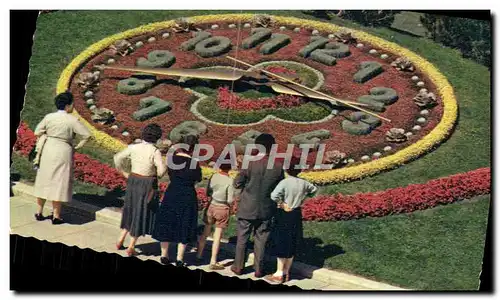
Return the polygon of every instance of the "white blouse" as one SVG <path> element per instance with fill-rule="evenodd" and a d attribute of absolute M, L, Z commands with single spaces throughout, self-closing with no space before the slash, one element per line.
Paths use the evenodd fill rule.
<path fill-rule="evenodd" d="M 158 176 L 159 178 L 163 177 L 167 170 L 167 168 L 162 158 L 161 153 L 152 143 L 143 142 L 142 143 L 130 145 L 125 149 L 114 156 L 114 162 L 117 169 L 124 172 L 123 163 L 129 158 L 131 162 L 131 172 L 143 176 Z"/>

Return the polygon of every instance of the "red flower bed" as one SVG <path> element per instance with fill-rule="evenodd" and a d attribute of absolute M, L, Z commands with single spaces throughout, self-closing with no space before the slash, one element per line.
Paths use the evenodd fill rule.
<path fill-rule="evenodd" d="M 112 190 L 117 189 L 124 189 L 126 185 L 126 179 L 115 168 L 91 158 L 87 155 L 79 153 L 74 153 L 74 175 L 75 179 L 88 183 L 99 185 Z M 21 123 L 17 133 L 18 138 L 14 146 L 14 150 L 19 152 L 22 155 L 27 156 L 35 145 L 36 141 L 36 137 L 34 134 L 25 123 Z"/>
<path fill-rule="evenodd" d="M 490 168 L 482 168 L 472 171 L 436 179 L 423 184 L 414 184 L 404 187 L 395 188 L 373 193 L 360 193 L 352 195 L 322 195 L 310 199 L 303 205 L 303 219 L 310 221 L 324 221 L 356 219 L 368 216 L 377 217 L 393 214 L 410 212 L 430 208 L 439 205 L 446 204 L 484 194 L 489 194 L 491 190 L 491 179 Z"/>
<path fill-rule="evenodd" d="M 476 170 L 437 179 L 421 184 L 414 184 L 404 187 L 400 187 L 372 193 L 360 193 L 352 195 L 320 195 L 306 201 L 302 209 L 304 221 L 327 221 L 357 219 L 368 216 L 377 217 L 400 213 L 406 213 L 418 210 L 422 210 L 440 205 L 446 204 L 480 195 L 489 194 L 491 190 L 491 177 L 490 168 L 481 168 Z M 83 154 L 75 153 L 75 179 L 105 187 L 109 189 L 126 189 L 126 180 L 121 173 L 109 165 L 102 163 Z M 36 137 L 25 123 L 21 123 L 18 132 L 18 138 L 13 149 L 22 155 L 27 156 L 36 142 Z M 208 202 L 205 188 L 198 188 L 197 193 L 200 210 L 207 206 Z M 163 193 L 169 184 L 160 182 L 160 189 Z M 236 202 L 232 209 L 235 213 L 237 209 Z"/>
<path fill-rule="evenodd" d="M 293 70 L 291 70 L 281 66 L 270 66 L 263 69 L 273 73 L 278 74 L 294 75 L 297 73 Z"/>
<path fill-rule="evenodd" d="M 299 97 L 285 94 L 274 97 L 268 98 L 251 99 L 247 99 L 239 97 L 236 93 L 231 92 L 228 87 L 219 87 L 217 97 L 217 102 L 218 106 L 224 109 L 230 109 L 246 111 L 252 111 L 262 109 L 269 109 L 284 108 L 298 106 L 303 103 Z"/>

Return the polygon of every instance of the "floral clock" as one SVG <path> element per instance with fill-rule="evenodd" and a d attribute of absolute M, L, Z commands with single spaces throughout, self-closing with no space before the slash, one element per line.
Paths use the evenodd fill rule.
<path fill-rule="evenodd" d="M 212 145 L 217 153 L 232 142 L 240 151 L 262 131 L 276 136 L 279 150 L 285 151 L 288 144 L 312 144 L 315 150 L 322 143 L 326 149 L 325 163 L 333 163 L 335 168 L 328 170 L 314 170 L 317 155 L 313 150 L 307 159 L 312 168 L 300 176 L 319 184 L 324 184 L 354 180 L 396 167 L 418 157 L 436 146 L 450 134 L 457 117 L 457 105 L 452 88 L 444 76 L 432 65 L 414 53 L 397 45 L 366 33 L 320 22 L 287 17 L 240 14 L 202 16 L 151 24 L 116 34 L 92 45 L 73 60 L 60 77 L 58 91 L 70 90 L 75 96 L 75 109 L 85 124 L 91 128 L 98 142 L 110 151 L 118 151 L 140 137 L 140 130 L 146 124 L 157 123 L 164 129 L 165 137 L 175 142 L 184 134 L 198 134 L 201 143 Z M 175 76 L 156 75 L 112 69 L 104 66 L 120 68 L 137 67 L 179 70 L 196 70 L 237 72 L 263 69 L 282 76 L 288 76 L 307 87 L 341 100 L 348 101 L 379 115 L 382 119 L 323 97 L 309 97 L 254 80 L 225 80 Z M 248 68 L 226 57 L 234 57 L 253 66 Z"/>

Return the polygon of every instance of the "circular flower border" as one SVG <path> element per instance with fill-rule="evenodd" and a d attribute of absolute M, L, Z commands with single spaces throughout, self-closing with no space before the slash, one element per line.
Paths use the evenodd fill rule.
<path fill-rule="evenodd" d="M 410 59 L 416 67 L 420 69 L 436 86 L 444 107 L 441 121 L 431 132 L 421 139 L 396 153 L 370 162 L 346 168 L 321 171 L 310 171 L 301 173 L 301 177 L 316 184 L 327 184 L 351 181 L 370 176 L 395 168 L 422 155 L 431 150 L 451 134 L 458 116 L 458 105 L 452 87 L 444 75 L 433 65 L 415 53 L 394 43 L 361 31 L 321 22 L 290 17 L 276 16 L 271 16 L 276 23 L 281 26 L 300 26 L 307 29 L 333 33 L 342 30 L 348 30 L 361 41 L 365 41 L 378 48 L 393 53 L 397 53 Z M 90 58 L 104 50 L 118 40 L 130 38 L 135 36 L 170 28 L 175 25 L 175 20 L 152 23 L 112 35 L 92 45 L 78 55 L 63 71 L 57 83 L 57 94 L 66 91 L 75 72 Z M 189 20 L 195 23 L 224 22 L 251 22 L 255 14 L 221 14 L 190 17 Z M 116 152 L 128 146 L 124 143 L 97 129 L 84 119 L 80 118 L 83 123 L 90 129 L 97 142 L 107 149 Z M 204 175 L 208 176 L 213 172 L 210 168 L 204 168 Z M 79 116 L 75 110 L 75 115 Z"/>

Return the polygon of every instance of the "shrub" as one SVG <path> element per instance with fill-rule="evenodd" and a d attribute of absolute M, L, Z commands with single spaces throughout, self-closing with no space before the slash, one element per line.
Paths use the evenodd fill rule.
<path fill-rule="evenodd" d="M 201 135 L 206 133 L 207 131 L 207 127 L 205 124 L 198 121 L 185 121 L 178 125 L 170 132 L 169 137 L 172 142 L 177 143 L 180 141 L 182 136 L 189 135 L 194 135 L 199 137 Z"/>
<path fill-rule="evenodd" d="M 359 23 L 365 26 L 383 26 L 390 27 L 394 21 L 395 15 L 401 11 L 394 10 L 332 10 L 311 10 L 307 11 L 304 11 L 304 13 L 312 15 L 318 18 L 331 19 L 331 16 L 334 14 L 341 18 L 351 20 L 355 22 Z"/>
<path fill-rule="evenodd" d="M 134 120 L 143 121 L 151 118 L 162 114 L 170 110 L 172 106 L 171 102 L 163 100 L 153 96 L 149 96 L 140 100 L 140 110 L 134 112 L 132 116 Z"/>
<path fill-rule="evenodd" d="M 331 134 L 329 130 L 324 129 L 321 129 L 317 130 L 298 134 L 291 137 L 291 141 L 292 143 L 297 145 L 304 144 L 313 144 L 315 149 L 318 148 L 320 141 L 331 137 Z"/>
<path fill-rule="evenodd" d="M 232 47 L 230 38 L 225 37 L 217 36 L 215 37 L 211 37 L 200 42 L 196 44 L 195 48 L 195 52 L 199 55 L 204 58 L 218 56 L 229 51 Z"/>
<path fill-rule="evenodd" d="M 425 14 L 420 18 L 423 25 L 429 32 L 430 36 L 433 40 L 446 46 L 458 49 L 465 58 L 469 58 L 491 69 L 491 25 L 490 21 L 452 17 L 440 15 Z"/>
<path fill-rule="evenodd" d="M 118 82 L 117 87 L 117 91 L 122 94 L 131 95 L 143 94 L 153 86 L 156 80 L 155 81 L 154 77 L 147 79 L 142 79 L 134 77 L 130 77 L 130 78 L 125 79 Z"/>
<path fill-rule="evenodd" d="M 317 49 L 312 52 L 310 56 L 313 61 L 319 62 L 326 65 L 332 66 L 336 64 L 336 60 L 335 55 L 337 51 L 333 49 Z"/>
<path fill-rule="evenodd" d="M 272 34 L 272 30 L 264 28 L 257 28 L 252 30 L 252 35 L 242 41 L 241 47 L 244 49 L 249 49 L 253 48 L 259 44 L 270 38 Z"/>
<path fill-rule="evenodd" d="M 384 71 L 381 64 L 375 61 L 365 61 L 360 64 L 360 68 L 359 71 L 354 74 L 353 78 L 355 82 L 360 83 L 364 83 L 369 80 L 384 72 Z"/>
<path fill-rule="evenodd" d="M 364 135 L 368 134 L 375 128 L 381 125 L 381 120 L 377 118 L 363 112 L 354 112 L 347 116 L 347 119 L 342 121 L 342 126 L 343 130 L 353 135 Z"/>
<path fill-rule="evenodd" d="M 200 42 L 209 38 L 212 36 L 211 33 L 203 31 L 199 32 L 194 33 L 194 37 L 191 39 L 182 43 L 180 47 L 181 49 L 185 51 L 189 51 L 194 50 L 196 45 Z"/>
<path fill-rule="evenodd" d="M 289 36 L 284 34 L 273 34 L 271 40 L 270 40 L 264 44 L 262 46 L 259 50 L 259 52 L 265 55 L 271 54 L 291 43 L 291 40 Z"/>
<path fill-rule="evenodd" d="M 342 18 L 351 20 L 361 24 L 365 26 L 381 26 L 390 27 L 394 21 L 395 15 L 400 11 L 392 10 L 346 10 L 341 13 Z"/>
<path fill-rule="evenodd" d="M 316 37 L 316 36 L 311 38 L 311 43 L 306 46 L 302 48 L 299 52 L 299 55 L 305 58 L 309 57 L 311 53 L 317 49 L 324 47 L 329 41 L 328 39 L 321 37 Z"/>
<path fill-rule="evenodd" d="M 162 67 L 167 68 L 174 64 L 176 60 L 175 56 L 170 51 L 164 50 L 154 50 L 150 52 L 149 52 L 147 56 L 147 59 L 142 57 L 137 60 L 136 65 L 142 67 Z"/>

